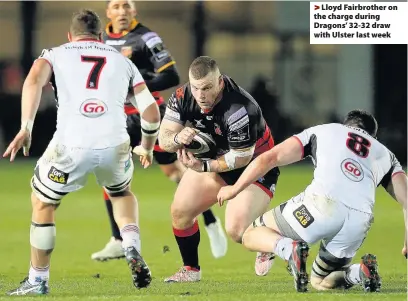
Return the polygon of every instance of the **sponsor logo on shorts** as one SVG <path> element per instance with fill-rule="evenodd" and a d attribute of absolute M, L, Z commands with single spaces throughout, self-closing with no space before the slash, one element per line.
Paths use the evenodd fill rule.
<path fill-rule="evenodd" d="M 345 159 L 341 164 L 341 169 L 344 175 L 350 180 L 356 182 L 360 182 L 364 177 L 364 173 L 363 169 L 360 164 L 356 161 L 352 159 Z"/>
<path fill-rule="evenodd" d="M 303 204 L 300 207 L 296 209 L 293 213 L 294 217 L 296 218 L 303 228 L 307 228 L 309 226 L 314 222 L 314 218 Z"/>
<path fill-rule="evenodd" d="M 106 104 L 102 101 L 95 99 L 89 99 L 85 101 L 81 104 L 80 110 L 81 114 L 87 117 L 92 118 L 96 118 L 101 116 L 107 112 L 108 108 Z"/>
<path fill-rule="evenodd" d="M 48 174 L 48 178 L 52 181 L 59 184 L 67 184 L 69 174 L 59 170 L 53 166 L 52 166 Z"/>

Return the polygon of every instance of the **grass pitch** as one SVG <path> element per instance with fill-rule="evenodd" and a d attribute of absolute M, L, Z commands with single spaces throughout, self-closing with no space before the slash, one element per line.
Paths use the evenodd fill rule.
<path fill-rule="evenodd" d="M 254 254 L 247 251 L 241 246 L 230 241 L 227 256 L 217 260 L 212 257 L 206 232 L 201 232 L 200 254 L 202 270 L 202 282 L 189 284 L 164 284 L 163 279 L 175 272 L 182 264 L 172 232 L 170 218 L 170 205 L 176 186 L 161 174 L 156 166 L 147 170 L 136 169 L 132 188 L 140 201 L 141 230 L 143 255 L 152 271 L 153 281 L 149 289 L 137 290 L 132 285 L 129 272 L 124 260 L 119 260 L 103 263 L 95 262 L 90 259 L 91 253 L 101 249 L 109 239 L 110 231 L 100 188 L 96 185 L 93 177 L 89 178 L 87 187 L 66 197 L 57 212 L 57 239 L 51 265 L 50 295 L 43 297 L 21 297 L 25 300 L 38 299 L 55 300 L 204 300 L 219 301 L 242 300 L 311 300 L 315 301 L 362 300 L 406 300 L 407 284 L 406 259 L 400 255 L 404 236 L 402 211 L 399 205 L 388 196 L 382 188 L 378 189 L 374 224 L 355 260 L 359 260 L 362 254 L 369 252 L 376 254 L 380 265 L 380 273 L 383 278 L 383 292 L 376 294 L 365 294 L 359 286 L 348 291 L 316 292 L 309 285 L 309 293 L 301 294 L 295 292 L 292 279 L 287 273 L 281 260 L 277 258 L 271 273 L 265 277 L 254 276 Z M 2 293 L 15 287 L 26 276 L 29 266 L 29 232 L 31 212 L 29 195 L 30 191 L 29 182 L 35 162 L 25 161 L 11 164 L 2 159 L 0 170 L 0 300 L 10 299 Z M 272 207 L 302 191 L 312 178 L 312 167 L 308 166 L 283 167 Z M 315 245 L 310 252 L 309 268 L 318 249 Z M 223 218 L 224 210 L 214 206 L 216 214 Z M 163 253 L 163 246 L 168 246 L 171 251 Z M 199 220 L 203 227 L 201 216 Z"/>

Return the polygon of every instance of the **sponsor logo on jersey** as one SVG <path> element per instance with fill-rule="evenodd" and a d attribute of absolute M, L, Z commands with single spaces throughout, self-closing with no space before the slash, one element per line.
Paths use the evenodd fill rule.
<path fill-rule="evenodd" d="M 314 218 L 305 206 L 306 205 L 302 205 L 294 211 L 293 210 L 293 214 L 294 216 L 303 228 L 307 228 L 309 226 L 314 222 Z"/>
<path fill-rule="evenodd" d="M 95 99 L 89 99 L 85 101 L 81 105 L 80 109 L 80 113 L 85 116 L 91 118 L 96 118 L 101 116 L 107 112 L 108 110 L 107 105 L 102 101 Z"/>
<path fill-rule="evenodd" d="M 121 47 L 121 51 L 122 55 L 123 55 L 128 58 L 131 58 L 133 50 L 131 46 L 123 46 L 125 47 Z"/>
<path fill-rule="evenodd" d="M 360 164 L 356 161 L 352 159 L 349 158 L 342 161 L 341 165 L 341 169 L 344 175 L 350 180 L 356 182 L 360 182 L 364 177 L 364 173 L 363 169 Z"/>
<path fill-rule="evenodd" d="M 229 132 L 228 137 L 229 141 L 234 142 L 242 142 L 250 140 L 249 125 L 250 124 L 248 124 L 243 127 Z"/>
<path fill-rule="evenodd" d="M 59 184 L 67 184 L 69 174 L 59 170 L 53 166 L 52 166 L 49 172 L 48 173 L 48 178 L 52 181 Z"/>

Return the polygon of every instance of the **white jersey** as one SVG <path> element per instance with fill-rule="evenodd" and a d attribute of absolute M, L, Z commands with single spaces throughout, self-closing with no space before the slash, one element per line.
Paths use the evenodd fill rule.
<path fill-rule="evenodd" d="M 54 74 L 57 93 L 58 108 L 57 121 L 57 127 L 54 137 L 60 143 L 67 146 L 89 149 L 101 149 L 119 145 L 130 139 L 126 130 L 126 116 L 124 112 L 124 106 L 129 88 L 144 83 L 142 76 L 134 64 L 111 46 L 92 40 L 83 40 L 65 44 L 48 50 L 44 50 L 39 58 L 47 60 L 51 66 Z"/>
<path fill-rule="evenodd" d="M 311 156 L 315 166 L 314 179 L 305 191 L 325 196 L 333 200 L 338 201 L 351 208 L 371 214 L 375 200 L 375 188 L 380 184 L 386 187 L 390 182 L 392 176 L 404 170 L 392 152 L 377 140 L 361 129 L 333 123 L 321 125 L 309 128 L 294 136 L 300 141 L 304 148 L 304 157 Z"/>

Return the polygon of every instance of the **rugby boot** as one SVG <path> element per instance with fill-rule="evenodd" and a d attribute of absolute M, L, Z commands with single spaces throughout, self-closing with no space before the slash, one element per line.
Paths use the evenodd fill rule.
<path fill-rule="evenodd" d="M 288 261 L 288 270 L 294 278 L 295 289 L 299 292 L 307 292 L 308 276 L 306 269 L 307 258 L 309 254 L 309 247 L 306 242 L 300 241 L 293 241 L 293 248 L 292 253 Z"/>

